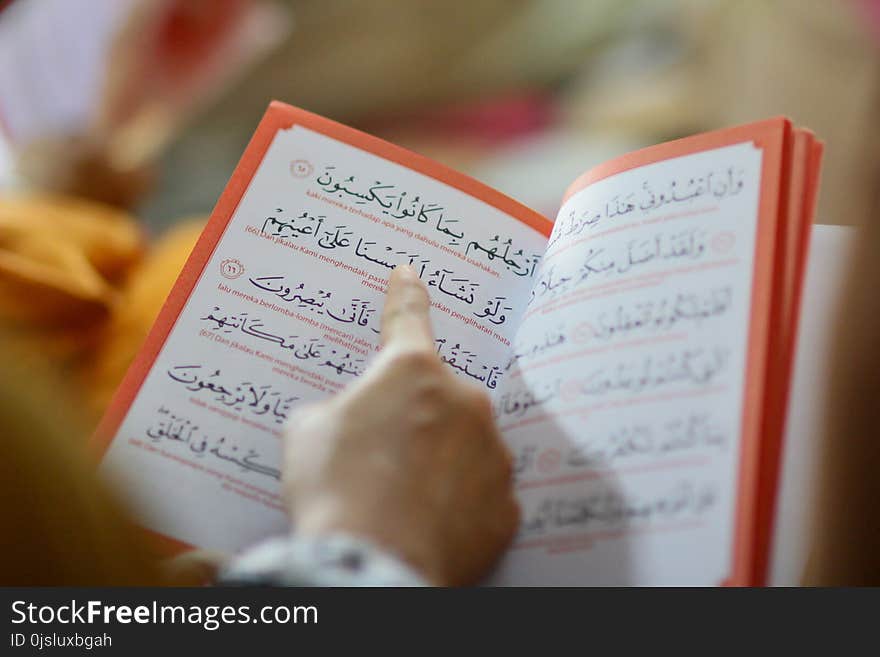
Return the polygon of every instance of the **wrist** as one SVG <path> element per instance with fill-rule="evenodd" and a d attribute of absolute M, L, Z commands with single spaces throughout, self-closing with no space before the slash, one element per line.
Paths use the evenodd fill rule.
<path fill-rule="evenodd" d="M 294 522 L 296 532 L 301 536 L 323 537 L 339 534 L 345 534 L 367 541 L 411 567 L 432 584 L 444 586 L 449 584 L 438 542 L 430 539 L 429 532 L 414 531 L 407 523 L 399 521 L 406 516 L 386 508 L 373 512 L 361 505 L 355 506 L 331 496 L 326 496 L 301 506 L 296 510 Z"/>

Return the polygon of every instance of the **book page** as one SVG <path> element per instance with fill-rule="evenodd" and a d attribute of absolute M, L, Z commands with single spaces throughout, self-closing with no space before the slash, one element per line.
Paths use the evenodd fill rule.
<path fill-rule="evenodd" d="M 491 582 L 495 584 L 588 585 L 718 585 L 731 575 L 749 327 L 763 150 L 747 142 L 661 161 L 614 174 L 575 192 L 562 206 L 514 342 L 514 355 L 495 405 L 499 424 L 516 457 L 517 490 L 524 514 L 519 534 Z"/>
<path fill-rule="evenodd" d="M 516 326 L 527 301 L 546 236 L 498 208 L 439 180 L 302 125 L 277 131 L 217 243 L 213 247 L 181 312 L 167 321 L 171 329 L 115 435 L 102 465 L 105 473 L 122 481 L 150 529 L 186 544 L 233 551 L 288 528 L 287 516 L 279 495 L 282 428 L 300 404 L 327 398 L 358 378 L 379 348 L 379 325 L 384 292 L 390 271 L 398 264 L 411 264 L 429 287 L 438 354 L 455 373 L 493 393 L 500 384 Z"/>
<path fill-rule="evenodd" d="M 826 414 L 835 330 L 839 318 L 837 307 L 843 295 L 857 236 L 854 227 L 834 225 L 814 225 L 805 277 L 803 298 L 793 378 L 789 402 L 781 480 L 778 492 L 777 519 L 774 535 L 769 583 L 775 586 L 797 586 L 801 584 L 807 563 L 812 535 L 812 516 L 816 501 L 822 431 L 826 424 Z"/>

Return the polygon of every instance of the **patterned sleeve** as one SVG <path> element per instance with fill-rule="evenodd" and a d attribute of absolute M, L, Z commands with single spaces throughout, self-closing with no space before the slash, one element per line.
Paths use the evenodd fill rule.
<path fill-rule="evenodd" d="M 345 534 L 336 534 L 319 537 L 301 537 L 294 534 L 289 537 L 270 539 L 246 551 L 235 559 L 220 572 L 218 585 L 249 585 L 311 587 L 401 587 L 428 586 L 427 582 L 410 567 L 367 541 Z"/>

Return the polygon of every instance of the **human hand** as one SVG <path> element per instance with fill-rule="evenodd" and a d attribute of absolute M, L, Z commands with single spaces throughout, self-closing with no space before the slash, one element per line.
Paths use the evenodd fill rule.
<path fill-rule="evenodd" d="M 180 554 L 164 561 L 159 563 L 159 572 L 161 584 L 169 586 L 202 586 L 214 583 L 218 573 L 230 559 L 229 555 L 218 551 L 195 549 Z"/>
<path fill-rule="evenodd" d="M 409 563 L 434 584 L 453 585 L 474 583 L 486 574 L 513 536 L 519 522 L 519 509 L 513 495 L 511 458 L 495 427 L 488 397 L 483 391 L 457 378 L 438 358 L 429 319 L 430 300 L 426 289 L 411 267 L 396 268 L 390 278 L 382 321 L 383 349 L 361 379 L 334 397 L 302 409 L 289 424 L 285 435 L 284 486 L 297 532 L 314 535 L 342 532 L 366 538 Z"/>

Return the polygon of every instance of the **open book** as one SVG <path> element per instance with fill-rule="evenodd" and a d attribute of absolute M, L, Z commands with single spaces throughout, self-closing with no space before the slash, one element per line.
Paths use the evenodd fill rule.
<path fill-rule="evenodd" d="M 631 153 L 594 168 L 570 185 L 555 223 L 460 173 L 370 136 L 284 104 L 271 104 L 95 437 L 107 476 L 122 479 L 147 528 L 169 549 L 196 546 L 234 551 L 289 528 L 279 491 L 282 426 L 298 404 L 332 395 L 363 372 L 378 349 L 378 325 L 388 276 L 394 265 L 410 263 L 429 287 L 438 355 L 458 375 L 483 386 L 493 401 L 498 425 L 516 460 L 516 486 L 523 512 L 522 527 L 489 583 L 504 584 L 759 584 L 765 581 L 800 295 L 823 147 L 810 134 L 781 117 L 685 139 Z"/>

